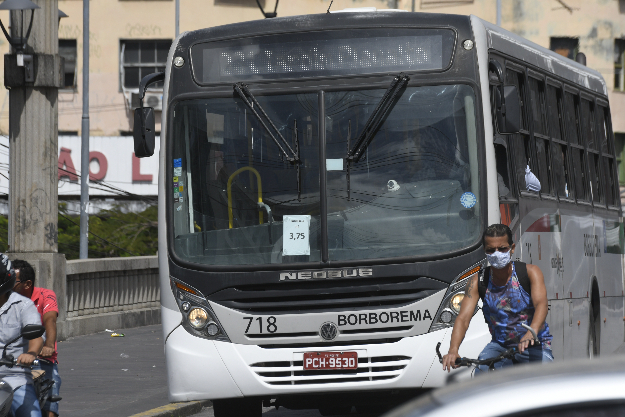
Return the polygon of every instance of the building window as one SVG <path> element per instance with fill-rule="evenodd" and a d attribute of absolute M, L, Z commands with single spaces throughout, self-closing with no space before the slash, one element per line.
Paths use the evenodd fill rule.
<path fill-rule="evenodd" d="M 615 39 L 614 58 L 615 62 L 614 69 L 615 78 L 614 85 L 614 89 L 618 91 L 625 91 L 625 39 Z"/>
<path fill-rule="evenodd" d="M 65 59 L 64 68 L 64 72 L 65 72 L 63 89 L 74 89 L 76 86 L 76 70 L 77 48 L 77 41 L 74 39 L 59 39 L 59 55 Z"/>
<path fill-rule="evenodd" d="M 121 83 L 122 89 L 135 89 L 139 87 L 140 80 L 145 76 L 151 73 L 165 71 L 167 57 L 171 44 L 171 40 L 123 40 L 120 42 L 121 52 L 120 56 L 121 60 Z M 162 88 L 163 84 L 159 83 L 152 86 L 155 88 Z"/>
<path fill-rule="evenodd" d="M 574 60 L 576 55 L 579 50 L 579 38 L 557 37 L 550 37 L 550 49 L 555 52 L 570 59 Z"/>

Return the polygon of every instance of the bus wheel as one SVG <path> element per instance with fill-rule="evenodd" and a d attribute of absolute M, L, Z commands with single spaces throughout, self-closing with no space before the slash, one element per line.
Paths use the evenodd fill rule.
<path fill-rule="evenodd" d="M 588 357 L 592 359 L 598 357 L 600 353 L 600 302 L 597 288 L 595 291 L 596 283 L 593 288 L 591 299 L 591 304 L 589 310 L 589 322 L 588 341 L 587 345 L 588 349 Z"/>
<path fill-rule="evenodd" d="M 319 413 L 323 416 L 330 416 L 343 415 L 350 414 L 351 412 L 352 407 L 350 404 L 349 406 L 345 405 L 335 405 L 331 406 L 323 407 L 319 408 Z"/>
<path fill-rule="evenodd" d="M 261 400 L 253 398 L 239 398 L 235 399 L 231 399 L 217 400 L 213 401 L 213 409 L 215 417 L 260 417 L 262 414 Z"/>

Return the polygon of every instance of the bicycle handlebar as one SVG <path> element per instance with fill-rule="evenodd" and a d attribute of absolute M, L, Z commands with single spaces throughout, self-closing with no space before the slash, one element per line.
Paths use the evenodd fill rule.
<path fill-rule="evenodd" d="M 25 365 L 18 363 L 16 358 L 11 355 L 6 355 L 8 356 L 0 358 L 0 366 L 6 366 L 10 368 L 15 366 L 19 366 L 23 368 L 32 368 L 32 366 L 38 366 L 42 364 L 52 364 L 52 362 L 46 359 L 41 358 L 35 359 L 31 365 Z"/>
<path fill-rule="evenodd" d="M 457 358 L 455 361 L 455 366 L 471 366 L 488 365 L 490 369 L 494 364 L 505 359 L 512 358 L 518 353 L 518 347 L 513 347 L 509 349 L 494 357 L 481 360 L 477 359 L 472 359 L 464 357 Z M 530 327 L 526 325 L 522 326 L 526 328 L 531 332 L 534 337 L 534 346 L 539 346 L 542 344 L 538 339 L 534 330 Z M 436 352 L 440 363 L 443 363 L 443 358 L 440 352 L 441 343 L 439 342 L 436 346 Z"/>

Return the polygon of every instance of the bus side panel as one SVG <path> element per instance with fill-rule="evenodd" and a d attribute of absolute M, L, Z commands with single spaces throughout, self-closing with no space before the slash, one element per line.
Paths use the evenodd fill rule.
<path fill-rule="evenodd" d="M 594 258 L 587 253 L 585 245 L 589 242 L 594 234 L 593 219 L 591 213 L 574 213 L 563 211 L 562 219 L 563 235 L 562 240 L 567 243 L 564 247 L 563 259 L 564 263 L 564 293 L 562 298 L 572 298 L 587 297 L 592 277 L 595 275 Z"/>
<path fill-rule="evenodd" d="M 598 246 L 594 251 L 595 269 L 600 292 L 600 297 L 623 296 L 623 287 L 622 254 L 623 250 L 622 243 L 620 238 L 621 220 L 615 217 L 611 218 L 600 216 L 596 216 L 595 221 L 595 231 L 589 243 L 592 243 L 596 239 Z"/>
<path fill-rule="evenodd" d="M 588 356 L 588 338 L 590 322 L 589 317 L 589 303 L 586 297 L 581 299 L 569 299 L 565 300 L 565 311 L 564 342 L 563 359 L 567 360 L 575 358 L 584 358 Z"/>
<path fill-rule="evenodd" d="M 601 298 L 600 317 L 601 335 L 600 354 L 604 356 L 611 354 L 623 344 L 624 338 L 623 312 L 624 306 L 624 301 L 623 297 L 607 297 Z"/>
<path fill-rule="evenodd" d="M 206 340 L 192 335 L 180 326 L 171 333 L 165 346 L 165 350 L 167 369 L 169 398 L 170 402 L 243 397 L 243 395 L 225 365 L 216 347 L 217 342 Z"/>
<path fill-rule="evenodd" d="M 568 326 L 568 321 L 565 325 L 564 311 L 565 311 L 566 300 L 553 300 L 549 300 L 549 309 L 546 321 L 549 325 L 551 333 L 553 337 L 552 342 L 552 351 L 554 354 L 554 361 L 561 361 L 563 358 L 562 351 L 563 353 L 564 335 L 564 326 Z"/>
<path fill-rule="evenodd" d="M 564 342 L 562 354 L 563 359 L 582 358 L 587 356 L 588 335 L 590 327 L 588 293 L 594 273 L 594 258 L 585 255 L 584 250 L 585 236 L 590 236 L 593 232 L 593 222 L 592 213 L 589 208 L 587 213 L 561 210 L 562 241 L 567 243 L 562 246 L 563 278 L 563 293 L 557 297 L 565 300 L 564 309 L 564 331 L 563 336 Z"/>

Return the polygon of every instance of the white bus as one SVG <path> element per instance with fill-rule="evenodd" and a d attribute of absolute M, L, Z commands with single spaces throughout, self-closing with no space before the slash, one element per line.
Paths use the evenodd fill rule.
<path fill-rule="evenodd" d="M 439 341 L 446 349 L 467 279 L 486 265 L 480 236 L 486 225 L 503 222 L 513 229 L 518 259 L 540 266 L 545 276 L 550 307 L 548 318 L 556 360 L 613 352 L 623 341 L 623 228 L 606 83 L 599 73 L 473 16 L 413 13 L 348 11 L 341 13 L 288 17 L 228 25 L 184 33 L 171 45 L 166 72 L 144 77 L 141 88 L 164 80 L 159 179 L 159 250 L 162 314 L 170 401 L 213 399 L 215 416 L 259 416 L 263 402 L 293 408 L 319 408 L 323 415 L 343 412 L 353 405 L 368 410 L 446 383 L 434 350 Z M 154 150 L 154 110 L 142 107 L 135 114 L 135 154 L 148 157 Z M 491 337 L 478 310 L 459 353 L 475 358 Z M 532 190 L 527 191 L 526 168 L 536 177 Z"/>

